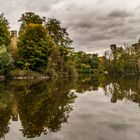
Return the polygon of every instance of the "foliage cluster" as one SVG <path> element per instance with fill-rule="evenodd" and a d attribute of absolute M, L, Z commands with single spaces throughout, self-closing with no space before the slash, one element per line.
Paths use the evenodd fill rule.
<path fill-rule="evenodd" d="M 111 52 L 109 53 L 110 52 L 105 52 L 105 54 L 103 58 L 104 63 L 105 67 L 106 70 L 110 73 L 128 74 L 133 74 L 131 73 L 135 74 L 140 72 L 140 42 L 137 43 L 132 45 L 128 47 L 117 47 L 116 44 L 111 45 Z"/>

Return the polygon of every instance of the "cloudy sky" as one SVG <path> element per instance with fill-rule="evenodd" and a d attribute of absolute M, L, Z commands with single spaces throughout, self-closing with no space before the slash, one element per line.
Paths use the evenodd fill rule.
<path fill-rule="evenodd" d="M 41 16 L 51 17 L 58 18 L 63 24 L 63 26 L 68 27 L 68 31 L 71 37 L 74 42 L 73 45 L 76 50 L 80 50 L 93 53 L 94 52 L 101 53 L 110 47 L 108 46 L 115 43 L 120 45 L 126 43 L 124 42 L 130 43 L 134 42 L 139 39 L 140 33 L 140 0 L 0 0 L 0 12 L 5 14 L 9 21 L 11 29 L 15 29 L 18 30 L 20 24 L 16 21 L 20 18 L 21 14 L 27 11 L 31 11 L 35 12 Z"/>

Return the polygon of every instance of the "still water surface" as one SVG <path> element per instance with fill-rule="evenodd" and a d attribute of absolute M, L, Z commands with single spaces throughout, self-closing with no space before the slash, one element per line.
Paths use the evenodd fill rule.
<path fill-rule="evenodd" d="M 140 77 L 105 77 L 96 78 L 89 76 L 82 76 L 77 79 L 60 79 L 56 81 L 48 80 L 50 81 L 13 81 L 6 83 L 0 83 L 0 139 L 11 140 L 25 140 L 29 139 L 36 140 L 126 140 L 140 140 Z"/>

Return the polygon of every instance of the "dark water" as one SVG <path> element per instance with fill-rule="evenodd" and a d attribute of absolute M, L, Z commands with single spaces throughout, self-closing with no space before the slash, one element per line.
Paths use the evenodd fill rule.
<path fill-rule="evenodd" d="M 13 81 L 6 83 L 0 83 L 0 139 L 11 140 L 24 140 L 28 139 L 43 140 L 140 140 L 140 77 L 118 77 L 120 76 L 112 77 L 104 77 L 96 78 L 89 76 L 82 76 L 77 79 L 60 79 L 56 81 L 49 80 L 47 81 Z"/>

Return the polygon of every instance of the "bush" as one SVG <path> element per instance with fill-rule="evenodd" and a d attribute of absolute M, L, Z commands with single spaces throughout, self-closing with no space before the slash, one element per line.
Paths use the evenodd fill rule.
<path fill-rule="evenodd" d="M 91 73 L 91 67 L 89 65 L 85 64 L 81 64 L 81 72 L 87 73 Z"/>
<path fill-rule="evenodd" d="M 13 66 L 13 62 L 14 62 L 12 57 L 7 51 L 6 47 L 5 46 L 1 46 L 0 49 L 0 73 L 4 75 L 8 78 L 10 76 L 10 72 Z"/>

